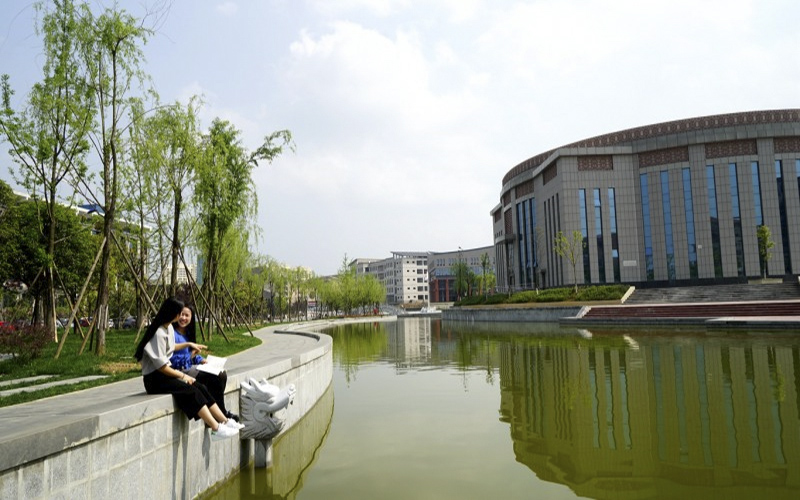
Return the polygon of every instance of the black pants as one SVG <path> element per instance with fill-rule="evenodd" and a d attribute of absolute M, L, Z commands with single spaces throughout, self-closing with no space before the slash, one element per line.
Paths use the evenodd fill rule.
<path fill-rule="evenodd" d="M 194 384 L 188 384 L 176 378 L 167 376 L 159 371 L 155 371 L 143 377 L 145 389 L 148 394 L 172 394 L 175 401 L 179 408 L 186 414 L 187 418 L 196 420 L 199 419 L 198 412 L 205 406 L 210 407 L 217 403 L 207 388 L 196 380 Z"/>
<path fill-rule="evenodd" d="M 223 414 L 227 414 L 227 410 L 225 406 L 224 397 L 224 393 L 227 382 L 227 374 L 221 371 L 219 375 L 210 374 L 206 372 L 198 371 L 195 377 L 197 381 L 203 384 L 208 390 L 216 402 Z"/>

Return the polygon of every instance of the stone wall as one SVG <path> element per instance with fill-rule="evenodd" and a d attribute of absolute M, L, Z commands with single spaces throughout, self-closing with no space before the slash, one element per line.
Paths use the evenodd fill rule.
<path fill-rule="evenodd" d="M 555 306 L 551 307 L 492 307 L 488 308 L 470 307 L 453 308 L 442 311 L 442 319 L 449 321 L 474 322 L 556 322 L 565 317 L 575 317 L 581 310 L 582 306 Z"/>

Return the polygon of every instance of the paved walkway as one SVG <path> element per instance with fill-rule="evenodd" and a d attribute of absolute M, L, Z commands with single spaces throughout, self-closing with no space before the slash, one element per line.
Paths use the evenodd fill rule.
<path fill-rule="evenodd" d="M 27 392 L 32 392 L 53 387 L 76 384 L 77 383 L 107 378 L 107 375 L 96 375 L 94 376 L 86 376 L 69 379 L 65 379 L 46 383 L 21 387 L 0 391 L 0 397 L 3 397 L 15 394 Z M 17 383 L 23 383 L 27 380 L 34 379 L 45 379 L 53 377 L 52 375 L 44 375 L 46 376 L 32 377 L 24 379 L 4 381 L 3 385 L 9 385 Z"/>

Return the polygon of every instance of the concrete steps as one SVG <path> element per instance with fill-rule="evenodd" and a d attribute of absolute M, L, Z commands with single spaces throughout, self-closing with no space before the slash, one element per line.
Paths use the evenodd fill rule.
<path fill-rule="evenodd" d="M 753 283 L 750 284 L 712 285 L 684 287 L 654 288 L 638 288 L 626 301 L 625 305 L 656 304 L 704 303 L 711 302 L 780 301 L 800 299 L 800 286 L 796 283 Z"/>
<path fill-rule="evenodd" d="M 661 304 L 639 305 L 607 306 L 592 307 L 582 318 L 586 319 L 643 318 L 708 318 L 731 317 L 796 316 L 800 316 L 800 300 L 794 301 L 756 302 L 689 304 Z"/>

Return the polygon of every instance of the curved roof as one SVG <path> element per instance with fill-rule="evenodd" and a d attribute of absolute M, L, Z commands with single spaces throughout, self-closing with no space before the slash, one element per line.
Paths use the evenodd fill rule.
<path fill-rule="evenodd" d="M 625 144 L 638 140 L 646 139 L 667 134 L 691 132 L 729 126 L 749 125 L 773 123 L 786 123 L 800 121 L 800 109 L 786 109 L 782 110 L 771 110 L 744 112 L 714 115 L 672 121 L 638 127 L 601 135 L 571 143 L 545 152 L 529 158 L 511 169 L 503 178 L 503 187 L 513 178 L 526 171 L 534 169 L 541 164 L 555 151 L 562 148 L 581 147 L 606 147 Z"/>

